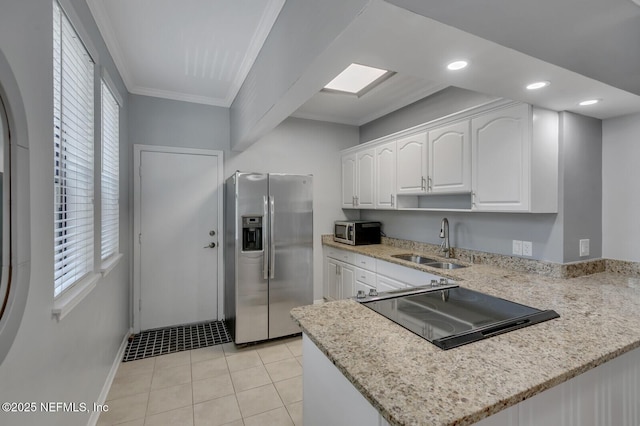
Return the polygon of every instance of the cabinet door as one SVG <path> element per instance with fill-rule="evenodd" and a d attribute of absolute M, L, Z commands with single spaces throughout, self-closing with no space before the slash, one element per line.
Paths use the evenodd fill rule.
<path fill-rule="evenodd" d="M 324 296 L 329 300 L 336 300 L 340 298 L 339 273 L 339 263 L 333 259 L 327 257 L 326 268 L 326 272 L 327 292 Z"/>
<path fill-rule="evenodd" d="M 357 160 L 356 171 L 357 175 L 356 196 L 356 207 L 361 208 L 374 208 L 374 187 L 375 165 L 375 148 L 357 152 L 356 156 Z"/>
<path fill-rule="evenodd" d="M 349 298 L 355 296 L 355 275 L 354 266 L 347 264 L 341 264 L 340 267 L 341 293 L 341 299 Z"/>
<path fill-rule="evenodd" d="M 470 124 L 469 119 L 461 122 L 451 124 L 432 130 L 428 132 L 428 152 L 429 164 L 427 188 L 430 193 L 458 193 L 471 191 L 471 157 Z"/>
<path fill-rule="evenodd" d="M 392 141 L 376 147 L 375 156 L 376 165 L 375 186 L 375 207 L 379 209 L 395 209 L 396 175 L 396 142 Z"/>
<path fill-rule="evenodd" d="M 355 208 L 356 184 L 356 154 L 348 154 L 343 156 L 342 157 L 341 161 L 342 183 L 341 193 L 342 201 L 342 208 Z"/>
<path fill-rule="evenodd" d="M 421 194 L 426 193 L 427 165 L 427 133 L 424 132 L 401 139 L 396 142 L 397 152 L 397 172 L 396 176 L 397 180 L 396 185 L 398 194 Z"/>
<path fill-rule="evenodd" d="M 490 112 L 472 120 L 473 195 L 472 208 L 476 210 L 515 211 L 525 211 L 529 209 L 530 126 L 530 120 L 531 114 L 529 105 L 523 104 Z"/>

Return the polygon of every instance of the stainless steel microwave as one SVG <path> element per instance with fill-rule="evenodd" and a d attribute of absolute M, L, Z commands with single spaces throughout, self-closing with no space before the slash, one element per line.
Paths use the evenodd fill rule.
<path fill-rule="evenodd" d="M 352 245 L 381 244 L 381 223 L 373 221 L 361 221 L 336 221 L 334 224 L 334 229 L 333 240 L 342 243 Z"/>

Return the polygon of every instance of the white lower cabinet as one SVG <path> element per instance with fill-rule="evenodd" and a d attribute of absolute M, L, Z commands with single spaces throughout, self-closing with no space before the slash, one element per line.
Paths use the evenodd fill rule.
<path fill-rule="evenodd" d="M 382 292 L 391 291 L 407 287 L 406 283 L 381 275 L 377 275 L 376 283 L 377 291 Z"/>
<path fill-rule="evenodd" d="M 355 269 L 353 265 L 345 264 L 341 264 L 339 273 L 340 281 L 340 299 L 344 299 L 356 296 L 355 295 Z"/>
<path fill-rule="evenodd" d="M 635 349 L 600 366 L 482 420 L 476 424 L 480 426 L 547 426 L 552 425 L 575 426 L 640 426 L 640 349 Z M 306 426 L 323 425 L 343 426 L 360 425 L 388 425 L 386 421 L 305 334 L 303 338 L 303 422 Z M 439 409 L 434 401 L 434 410 Z"/>
<path fill-rule="evenodd" d="M 326 300 L 337 300 L 339 297 L 338 270 L 340 262 L 330 258 L 325 258 L 325 266 L 324 271 L 325 271 L 323 279 L 324 285 L 324 293 L 323 295 Z"/>
<path fill-rule="evenodd" d="M 369 271 L 365 269 L 361 268 L 355 268 L 355 292 L 357 295 L 358 291 L 363 291 L 365 295 L 369 294 L 371 290 L 376 290 L 376 276 L 375 272 Z"/>
<path fill-rule="evenodd" d="M 367 295 L 372 288 L 382 292 L 429 284 L 431 280 L 439 280 L 443 277 L 436 275 L 355 253 L 347 250 L 343 250 L 332 247 L 325 247 L 325 274 L 323 278 L 324 288 L 324 299 L 329 300 L 343 299 L 356 296 L 358 290 L 363 290 Z"/>
<path fill-rule="evenodd" d="M 325 292 L 324 297 L 328 300 L 335 300 L 353 297 L 355 294 L 355 283 L 354 266 L 332 258 L 327 258 L 325 263 L 326 265 L 325 270 L 326 274 L 325 278 Z"/>
<path fill-rule="evenodd" d="M 433 279 L 438 281 L 443 277 L 433 274 L 396 264 L 380 260 L 378 260 L 377 265 L 378 283 L 382 278 L 382 282 L 386 283 L 395 289 L 399 288 L 420 286 L 429 284 Z M 448 281 L 453 282 L 453 280 Z"/>

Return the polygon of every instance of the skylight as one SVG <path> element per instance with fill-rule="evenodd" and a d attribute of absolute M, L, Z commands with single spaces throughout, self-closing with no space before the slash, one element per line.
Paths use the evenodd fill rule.
<path fill-rule="evenodd" d="M 324 87 L 326 90 L 333 91 L 343 92 L 360 96 L 393 74 L 393 72 L 386 70 L 353 63 L 343 71 Z"/>

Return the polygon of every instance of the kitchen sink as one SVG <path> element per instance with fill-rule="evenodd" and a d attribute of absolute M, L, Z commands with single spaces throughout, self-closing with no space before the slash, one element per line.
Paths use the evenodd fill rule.
<path fill-rule="evenodd" d="M 432 263 L 439 262 L 438 260 L 413 254 L 398 254 L 396 255 L 391 255 L 391 258 L 392 257 L 407 261 L 420 264 L 427 264 Z"/>
<path fill-rule="evenodd" d="M 440 261 L 436 259 L 425 257 L 415 254 L 398 254 L 394 255 L 391 255 L 391 257 L 423 265 L 441 269 L 455 269 L 464 268 L 467 266 L 453 263 L 445 262 Z"/>
<path fill-rule="evenodd" d="M 431 263 L 427 263 L 426 266 L 428 266 L 441 269 L 454 269 L 465 268 L 466 266 L 467 265 L 463 265 L 445 262 L 433 262 Z"/>

